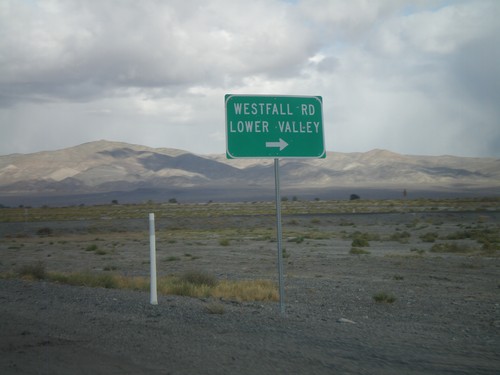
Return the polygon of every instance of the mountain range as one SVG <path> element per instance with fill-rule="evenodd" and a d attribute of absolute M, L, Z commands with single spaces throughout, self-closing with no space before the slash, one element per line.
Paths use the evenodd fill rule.
<path fill-rule="evenodd" d="M 184 201 L 205 202 L 212 200 L 233 201 L 267 200 L 274 198 L 274 172 L 272 159 L 227 159 L 225 155 L 199 155 L 178 149 L 158 148 L 102 140 L 60 150 L 0 156 L 0 204 L 7 205 L 79 204 L 108 203 L 112 200 L 123 202 L 166 201 L 173 198 Z M 325 159 L 284 159 L 280 161 L 280 183 L 283 193 L 296 195 L 302 198 L 341 199 L 349 197 L 349 193 L 355 193 L 364 198 L 401 198 L 403 190 L 407 190 L 410 197 L 431 196 L 468 196 L 500 195 L 500 159 L 447 156 L 422 156 L 404 155 L 378 149 L 363 153 L 350 153 L 328 152 Z"/>

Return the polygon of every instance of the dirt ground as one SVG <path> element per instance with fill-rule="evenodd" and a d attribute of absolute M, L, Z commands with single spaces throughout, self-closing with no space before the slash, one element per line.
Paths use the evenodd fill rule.
<path fill-rule="evenodd" d="M 413 213 L 296 214 L 283 216 L 283 235 L 285 279 L 285 314 L 281 314 L 277 302 L 240 302 L 228 300 L 216 301 L 224 306 L 223 314 L 208 313 L 207 306 L 212 300 L 174 296 L 160 296 L 158 306 L 149 305 L 149 293 L 62 285 L 41 281 L 0 279 L 0 374 L 333 374 L 500 374 L 500 258 L 490 241 L 500 232 L 500 215 L 499 211 L 435 211 Z M 5 273 L 42 261 L 48 271 L 74 271 L 115 272 L 126 275 L 149 275 L 149 241 L 147 220 L 102 218 L 95 220 L 0 222 L 0 273 Z M 156 221 L 158 276 L 196 270 L 210 273 L 221 279 L 277 279 L 275 220 L 273 215 L 230 215 L 213 217 L 162 218 Z M 383 294 L 393 297 L 393 302 L 377 302 L 374 297 Z M 356 238 L 365 239 L 368 243 L 353 244 Z"/>

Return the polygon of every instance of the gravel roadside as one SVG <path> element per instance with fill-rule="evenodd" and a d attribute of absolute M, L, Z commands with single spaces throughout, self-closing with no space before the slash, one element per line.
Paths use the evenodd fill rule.
<path fill-rule="evenodd" d="M 278 373 L 301 374 L 497 374 L 500 368 L 500 310 L 497 290 L 485 290 L 482 283 L 492 276 L 483 267 L 483 272 L 476 274 L 465 292 L 456 285 L 442 285 L 442 281 L 426 277 L 425 284 L 403 285 L 393 290 L 400 298 L 393 304 L 376 304 L 370 296 L 380 285 L 367 284 L 361 279 L 344 276 L 337 279 L 291 278 L 287 281 L 287 308 L 285 316 L 280 316 L 277 303 L 239 303 L 232 301 L 216 301 L 224 306 L 224 314 L 210 314 L 206 308 L 209 300 L 160 295 L 159 306 L 150 306 L 148 293 L 66 286 L 43 282 L 31 282 L 15 280 L 0 280 L 0 323 L 1 339 L 0 374 L 274 374 Z M 380 269 L 383 264 L 370 263 Z"/>
<path fill-rule="evenodd" d="M 286 315 L 280 315 L 278 303 L 230 301 L 159 295 L 159 306 L 150 306 L 148 293 L 62 285 L 41 281 L 35 282 L 0 278 L 0 374 L 372 374 L 500 374 L 500 258 L 475 252 L 456 254 L 430 252 L 432 244 L 422 241 L 421 236 L 427 232 L 439 234 L 440 241 L 469 227 L 498 233 L 499 213 L 462 213 L 297 216 L 284 218 L 287 256 L 285 263 Z M 89 270 L 104 272 L 105 266 L 112 266 L 125 275 L 146 275 L 149 268 L 145 221 L 121 221 L 114 223 L 98 220 L 94 222 L 69 222 L 5 223 L 0 226 L 1 272 L 42 260 L 50 271 Z M 237 279 L 276 278 L 275 244 L 264 238 L 273 230 L 273 217 L 224 217 L 214 220 L 187 218 L 182 222 L 159 221 L 159 272 L 177 274 L 193 267 L 223 278 Z M 379 235 L 381 240 L 371 240 L 368 255 L 350 255 L 352 238 L 346 235 L 356 232 Z M 383 291 L 395 297 L 394 303 L 376 303 L 373 296 Z M 390 239 L 390 235 L 407 232 L 412 234 L 407 244 Z M 54 235 L 45 239 L 35 235 L 40 227 L 54 228 Z M 210 313 L 207 307 L 214 303 L 222 307 L 222 314 Z M 85 250 L 91 244 L 98 246 L 106 255 Z M 469 238 L 453 242 L 478 247 Z M 219 239 L 229 239 L 232 246 L 222 246 Z M 217 228 L 231 228 L 226 233 Z"/>

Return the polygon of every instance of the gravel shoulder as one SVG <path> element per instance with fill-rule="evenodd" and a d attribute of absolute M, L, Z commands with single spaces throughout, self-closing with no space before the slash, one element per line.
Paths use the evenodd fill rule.
<path fill-rule="evenodd" d="M 500 261 L 499 257 L 474 254 L 431 254 L 418 237 L 422 231 L 445 233 L 456 231 L 459 225 L 474 225 L 478 220 L 478 214 L 436 215 L 426 217 L 362 215 L 283 218 L 288 256 L 285 263 L 286 315 L 281 315 L 276 302 L 242 302 L 217 300 L 224 308 L 224 314 L 210 314 L 206 308 L 213 300 L 161 295 L 157 306 L 149 305 L 149 293 L 58 285 L 42 281 L 0 280 L 0 373 L 7 374 L 321 374 L 494 374 L 500 373 Z M 98 233 L 84 233 L 76 225 L 70 237 L 58 234 L 42 243 L 31 236 L 41 224 L 26 224 L 21 229 L 29 235 L 22 239 L 12 237 L 14 224 L 2 224 L 1 271 L 43 258 L 49 269 L 90 269 L 102 273 L 103 264 L 113 264 L 124 274 L 143 274 L 147 272 L 147 242 L 137 241 L 145 233 L 136 222 L 126 231 L 138 231 L 130 236 L 103 229 Z M 202 240 L 174 238 L 164 233 L 159 235 L 160 242 L 168 245 L 168 257 L 174 255 L 181 260 L 167 262 L 159 245 L 159 272 L 176 272 L 195 267 L 214 273 L 219 277 L 240 278 L 259 277 L 276 278 L 275 243 L 256 238 L 255 227 L 272 228 L 272 218 L 231 220 L 239 234 L 214 231 L 221 222 L 158 223 L 160 230 L 174 226 L 196 227 L 206 234 Z M 349 255 L 351 239 L 341 237 L 341 231 L 378 233 L 384 236 L 406 228 L 411 234 L 410 242 L 402 244 L 392 241 L 370 241 L 370 255 Z M 100 257 L 83 249 L 90 239 L 100 238 L 99 245 L 109 253 Z M 377 303 L 372 296 L 384 291 L 397 297 L 394 303 Z M 335 231 L 335 235 L 296 241 L 297 233 L 329 233 Z M 498 230 L 499 220 L 495 213 L 481 223 Z M 67 223 L 50 223 L 57 233 L 66 232 Z M 219 246 L 219 238 L 229 238 L 231 246 Z M 426 252 L 418 256 L 411 250 L 417 247 Z M 420 224 L 408 227 L 418 219 Z M 139 247 L 145 251 L 137 255 Z"/>

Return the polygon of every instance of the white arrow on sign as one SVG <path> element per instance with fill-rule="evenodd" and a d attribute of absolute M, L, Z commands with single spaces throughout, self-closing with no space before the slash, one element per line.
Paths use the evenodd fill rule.
<path fill-rule="evenodd" d="M 279 147 L 280 151 L 281 151 L 288 146 L 288 143 L 282 139 L 280 138 L 279 137 L 279 142 L 266 142 L 266 148 Z"/>

